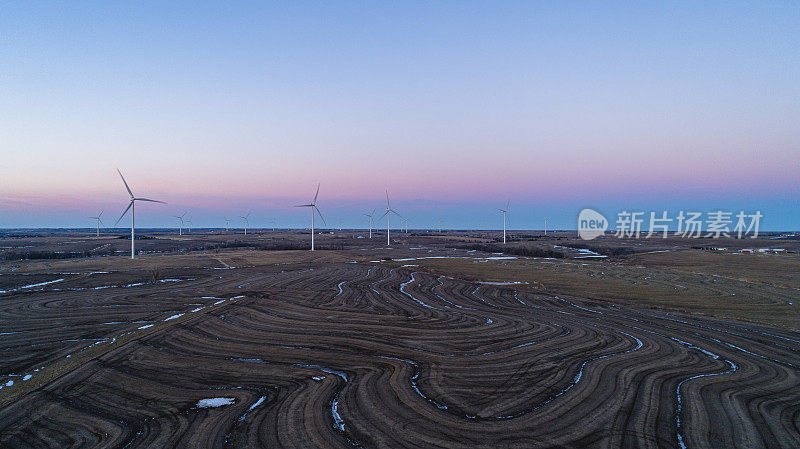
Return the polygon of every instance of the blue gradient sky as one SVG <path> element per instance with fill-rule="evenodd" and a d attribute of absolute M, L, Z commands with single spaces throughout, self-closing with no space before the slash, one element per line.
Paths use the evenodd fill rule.
<path fill-rule="evenodd" d="M 121 168 L 136 194 L 170 202 L 138 208 L 137 221 L 143 226 L 173 226 L 172 216 L 188 209 L 195 226 L 223 226 L 225 218 L 253 210 L 252 226 L 304 226 L 308 211 L 290 207 L 308 200 L 321 182 L 320 205 L 330 225 L 364 226 L 361 213 L 384 207 L 384 189 L 389 189 L 396 209 L 411 218 L 411 227 L 432 227 L 440 217 L 445 227 L 498 228 L 502 219 L 497 211 L 510 197 L 512 228 L 540 228 L 546 215 L 555 228 L 575 228 L 575 216 L 582 207 L 594 207 L 612 216 L 619 210 L 762 210 L 764 230 L 800 229 L 800 51 L 800 4 L 796 2 L 530 2 L 309 2 L 210 4 L 146 2 L 5 2 L 0 7 L 0 227 L 90 227 L 87 217 L 105 208 L 109 226 L 126 207 L 126 194 L 114 168 Z"/>

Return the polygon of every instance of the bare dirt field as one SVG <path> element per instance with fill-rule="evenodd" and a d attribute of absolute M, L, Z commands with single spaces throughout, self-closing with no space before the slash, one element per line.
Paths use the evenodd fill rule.
<path fill-rule="evenodd" d="M 362 230 L 319 235 L 319 251 L 309 252 L 307 231 L 259 231 L 246 235 L 210 231 L 178 237 L 171 232 L 143 232 L 136 261 L 125 255 L 131 241 L 110 234 L 97 238 L 85 232 L 15 232 L 0 237 L 0 447 L 643 447 L 653 448 L 800 447 L 800 240 L 776 236 L 745 240 L 678 239 L 624 240 L 604 237 L 586 244 L 569 232 L 513 234 L 504 248 L 495 232 L 396 233 L 390 249 L 379 233 L 370 241 Z M 784 248 L 785 254 L 740 254 L 742 248 Z"/>

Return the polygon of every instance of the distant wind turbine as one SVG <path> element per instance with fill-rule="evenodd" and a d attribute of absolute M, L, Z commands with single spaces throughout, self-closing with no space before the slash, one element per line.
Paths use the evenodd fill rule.
<path fill-rule="evenodd" d="M 547 222 L 548 218 L 546 216 L 544 219 L 544 234 L 546 237 L 547 233 Z"/>
<path fill-rule="evenodd" d="M 386 191 L 387 205 L 386 212 L 379 218 L 383 218 L 383 216 L 387 216 L 387 246 L 390 246 L 390 218 L 388 214 L 393 213 L 402 219 L 403 217 L 398 213 L 391 208 L 389 200 L 388 190 Z"/>
<path fill-rule="evenodd" d="M 229 224 L 231 220 L 232 219 L 229 219 L 225 218 L 226 226 L 226 232 L 229 231 Z"/>
<path fill-rule="evenodd" d="M 373 218 L 375 213 L 375 209 L 370 213 L 372 214 L 362 214 L 369 218 L 369 238 L 371 239 L 372 230 L 373 224 Z"/>
<path fill-rule="evenodd" d="M 247 222 L 248 218 L 251 213 L 252 212 L 248 212 L 245 216 L 240 216 L 244 221 L 244 235 L 247 235 Z"/>
<path fill-rule="evenodd" d="M 97 222 L 96 236 L 99 237 L 99 227 L 102 222 L 101 217 L 103 213 L 103 210 L 101 210 L 101 212 L 95 217 L 88 217 L 88 218 L 96 220 Z"/>
<path fill-rule="evenodd" d="M 442 227 L 441 222 L 442 224 L 442 219 L 440 219 L 442 218 L 438 219 L 438 232 L 441 233 L 442 231 Z"/>
<path fill-rule="evenodd" d="M 186 220 L 187 226 L 187 232 L 190 233 L 191 231 L 191 218 L 189 218 Z"/>
<path fill-rule="evenodd" d="M 294 207 L 310 207 L 311 209 L 312 220 L 311 221 L 311 251 L 314 251 L 314 236 L 315 232 L 314 227 L 314 212 L 316 211 L 325 224 L 324 218 L 316 205 L 320 185 L 318 185 L 314 198 L 310 204 L 299 205 Z"/>
<path fill-rule="evenodd" d="M 505 245 L 506 241 L 506 214 L 507 214 L 510 203 L 510 198 L 508 201 L 505 209 L 497 209 L 502 212 L 503 216 L 503 242 Z"/>
<path fill-rule="evenodd" d="M 273 233 L 276 229 L 276 220 L 273 219 L 271 222 L 272 223 L 272 227 Z"/>
<path fill-rule="evenodd" d="M 135 259 L 135 201 L 139 201 L 152 202 L 166 204 L 165 202 L 161 201 L 144 198 L 135 198 L 119 169 L 116 169 L 122 179 L 126 189 L 130 196 L 130 202 L 128 206 L 114 225 L 114 228 L 130 209 L 131 211 L 131 259 Z"/>
<path fill-rule="evenodd" d="M 183 221 L 184 223 L 183 217 L 184 217 L 186 213 L 184 210 L 184 213 L 179 216 L 174 216 L 175 219 L 176 217 L 179 221 L 179 235 L 182 235 L 182 231 Z"/>

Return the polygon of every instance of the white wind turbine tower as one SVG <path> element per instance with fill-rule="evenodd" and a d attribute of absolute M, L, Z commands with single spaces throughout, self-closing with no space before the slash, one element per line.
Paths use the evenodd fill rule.
<path fill-rule="evenodd" d="M 191 231 L 191 218 L 189 218 L 186 220 L 187 226 L 187 232 L 190 233 Z"/>
<path fill-rule="evenodd" d="M 502 212 L 503 216 L 503 242 L 505 245 L 506 241 L 506 214 L 507 214 L 510 203 L 510 198 L 507 203 L 507 205 L 505 209 L 497 209 Z"/>
<path fill-rule="evenodd" d="M 547 222 L 548 218 L 546 216 L 544 219 L 544 233 L 545 237 L 547 233 Z"/>
<path fill-rule="evenodd" d="M 276 220 L 273 219 L 271 222 L 272 226 L 272 231 L 275 232 L 276 228 Z"/>
<path fill-rule="evenodd" d="M 231 220 L 232 219 L 229 219 L 225 218 L 226 226 L 226 232 L 229 231 L 229 224 Z"/>
<path fill-rule="evenodd" d="M 87 217 L 89 218 L 97 221 L 97 223 L 96 236 L 99 237 L 99 227 L 102 222 L 101 217 L 103 212 L 101 209 L 101 212 L 95 217 Z"/>
<path fill-rule="evenodd" d="M 324 218 L 316 205 L 320 185 L 318 185 L 313 201 L 309 204 L 299 205 L 294 207 L 310 207 L 311 209 L 312 220 L 311 221 L 311 251 L 314 251 L 314 232 L 315 234 L 314 225 L 314 215 L 315 209 L 325 224 Z"/>
<path fill-rule="evenodd" d="M 182 235 L 182 231 L 183 221 L 184 223 L 183 217 L 185 216 L 186 212 L 185 212 L 179 216 L 174 216 L 175 219 L 176 217 L 179 221 L 179 235 Z"/>
<path fill-rule="evenodd" d="M 375 209 L 374 208 L 371 214 L 362 214 L 369 218 L 369 238 L 371 239 L 372 230 L 373 224 L 373 218 L 375 213 Z"/>
<path fill-rule="evenodd" d="M 244 221 L 244 235 L 247 235 L 247 221 L 251 212 L 249 212 L 244 216 L 240 216 Z"/>
<path fill-rule="evenodd" d="M 130 196 L 130 203 L 123 213 L 114 225 L 114 228 L 130 209 L 131 211 L 131 259 L 135 259 L 135 201 L 139 201 L 152 202 L 166 204 L 165 202 L 161 201 L 144 198 L 135 198 L 127 183 L 118 168 L 117 171 L 122 179 L 126 189 Z"/>
<path fill-rule="evenodd" d="M 383 216 L 387 216 L 387 246 L 390 246 L 390 215 L 389 217 L 390 212 L 393 213 L 402 219 L 404 218 L 398 213 L 391 208 L 389 200 L 388 191 L 387 189 L 386 193 L 387 201 L 387 205 L 386 212 L 379 218 L 383 218 Z"/>

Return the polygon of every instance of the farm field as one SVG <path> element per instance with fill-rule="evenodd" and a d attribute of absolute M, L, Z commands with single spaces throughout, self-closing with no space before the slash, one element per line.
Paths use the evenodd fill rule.
<path fill-rule="evenodd" d="M 573 233 L 519 234 L 503 248 L 494 232 L 396 233 L 389 249 L 379 234 L 368 240 L 364 231 L 343 231 L 318 236 L 318 251 L 307 251 L 307 232 L 261 230 L 249 235 L 206 231 L 178 237 L 167 231 L 145 232 L 135 261 L 124 255 L 131 242 L 113 235 L 96 237 L 77 231 L 3 235 L 0 244 L 0 337 L 0 447 L 799 447 L 800 442 L 800 260 L 797 240 L 754 239 L 745 243 L 754 248 L 787 248 L 787 254 L 740 254 L 740 241 L 621 240 L 603 237 L 584 249 Z M 700 248 L 712 245 L 728 246 L 724 252 Z"/>

